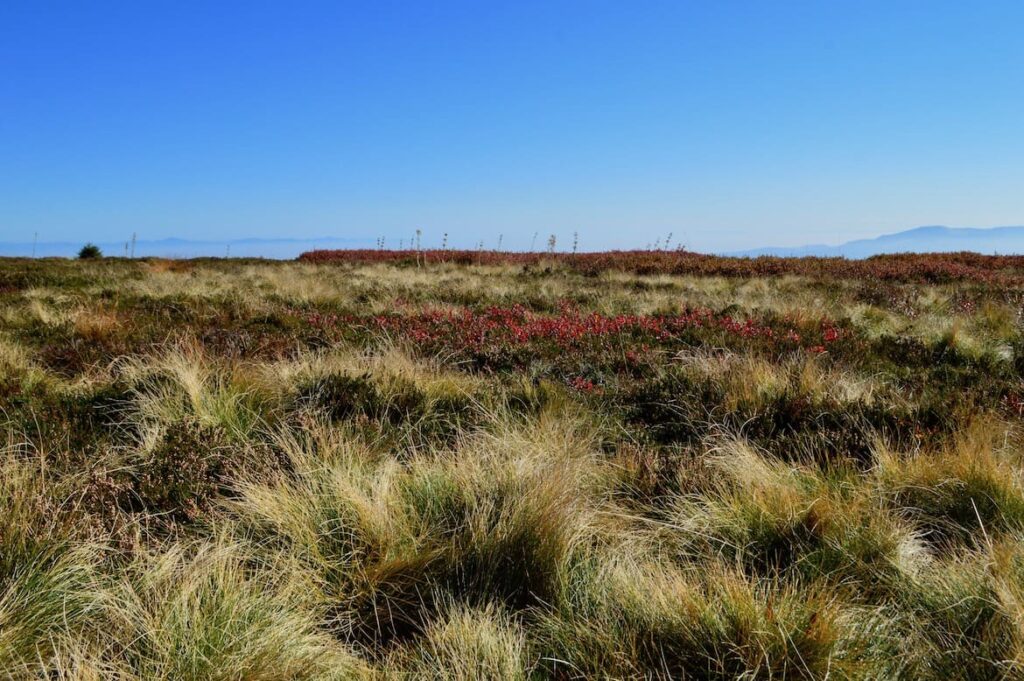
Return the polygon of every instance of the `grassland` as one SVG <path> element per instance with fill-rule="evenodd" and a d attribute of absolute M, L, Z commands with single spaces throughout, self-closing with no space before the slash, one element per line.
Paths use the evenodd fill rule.
<path fill-rule="evenodd" d="M 373 252 L 309 255 L 300 261 L 0 260 L 0 410 L 5 436 L 0 463 L 0 679 L 572 679 L 581 678 L 790 679 L 1024 679 L 1024 487 L 1020 425 L 1024 414 L 1024 260 L 961 255 L 845 261 L 726 260 L 672 253 L 527 256 Z"/>

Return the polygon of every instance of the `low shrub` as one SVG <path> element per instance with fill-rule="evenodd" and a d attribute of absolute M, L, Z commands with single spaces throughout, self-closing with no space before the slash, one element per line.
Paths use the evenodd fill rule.
<path fill-rule="evenodd" d="M 78 252 L 78 258 L 81 260 L 89 260 L 101 258 L 103 255 L 101 249 L 96 245 L 90 242 L 84 245 Z"/>
<path fill-rule="evenodd" d="M 146 513 L 170 514 L 173 519 L 194 519 L 204 512 L 225 488 L 233 468 L 238 468 L 239 461 L 229 456 L 231 452 L 227 436 L 219 429 L 201 424 L 194 419 L 185 419 L 167 426 L 158 442 L 136 463 L 132 491 L 134 500 Z"/>

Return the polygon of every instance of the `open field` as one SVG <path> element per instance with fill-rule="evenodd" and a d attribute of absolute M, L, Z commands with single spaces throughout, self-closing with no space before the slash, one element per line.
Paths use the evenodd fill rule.
<path fill-rule="evenodd" d="M 0 260 L 0 410 L 5 436 L 0 463 L 0 679 L 564 679 L 587 678 L 784 679 L 1024 679 L 1024 379 L 1024 259 L 962 255 L 891 257 L 867 260 L 734 260 L 679 253 L 517 255 L 486 253 L 366 251 L 354 254 L 311 253 L 300 261 Z"/>

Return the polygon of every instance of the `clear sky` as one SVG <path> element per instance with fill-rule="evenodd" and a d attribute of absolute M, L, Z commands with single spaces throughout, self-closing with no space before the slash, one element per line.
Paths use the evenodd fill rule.
<path fill-rule="evenodd" d="M 1024 2 L 903 1 L 495 2 L 51 2 L 4 0 L 0 4 L 0 241 L 83 239 L 206 238 L 337 236 L 398 239 L 421 227 L 427 246 L 449 232 L 451 245 L 493 244 L 501 232 L 508 247 L 527 247 L 534 232 L 557 233 L 564 244 L 578 230 L 583 249 L 642 246 L 671 231 L 691 248 L 709 250 L 840 241 L 927 224 L 962 226 L 1024 224 Z"/>

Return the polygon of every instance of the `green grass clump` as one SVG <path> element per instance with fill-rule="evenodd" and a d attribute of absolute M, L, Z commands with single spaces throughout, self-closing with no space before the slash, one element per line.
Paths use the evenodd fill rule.
<path fill-rule="evenodd" d="M 587 452 L 568 436 L 542 429 L 538 434 L 509 431 L 505 439 L 483 436 L 469 439 L 455 451 L 418 456 L 403 465 L 346 442 L 331 441 L 327 429 L 316 443 L 284 442 L 294 474 L 272 485 L 256 481 L 243 485 L 236 512 L 254 536 L 296 555 L 318 579 L 325 602 L 331 604 L 340 634 L 361 641 L 389 640 L 419 633 L 438 608 L 437 595 L 446 593 L 449 600 L 482 605 L 492 601 L 514 609 L 538 604 L 551 596 L 557 576 L 569 559 L 577 536 L 586 529 L 590 512 L 585 502 L 601 478 Z M 538 435 L 565 437 L 561 443 L 545 443 Z"/>
<path fill-rule="evenodd" d="M 391 668 L 393 676 L 426 681 L 437 679 L 448 681 L 483 681 L 493 679 L 524 681 L 531 677 L 533 663 L 528 652 L 528 643 L 522 626 L 506 613 L 492 605 L 476 608 L 456 605 L 435 620 L 420 639 L 396 655 Z"/>
<path fill-rule="evenodd" d="M 60 654 L 61 646 L 79 633 L 97 606 L 96 582 L 102 546 L 91 538 L 78 532 L 78 521 L 73 506 L 75 502 L 66 485 L 50 483 L 41 467 L 34 462 L 20 458 L 17 451 L 2 451 L 0 466 L 0 556 L 0 670 L 23 670 L 27 676 L 36 665 L 45 664 Z"/>
<path fill-rule="evenodd" d="M 903 614 L 901 654 L 908 664 L 906 678 L 948 679 L 998 679 L 1015 678 L 1024 672 L 1024 637 L 1020 625 L 1024 612 L 1024 560 L 1019 535 L 979 552 L 965 553 L 935 564 L 920 574 L 899 597 L 898 604 Z"/>
<path fill-rule="evenodd" d="M 153 556 L 141 556 L 126 567 L 124 580 L 112 586 L 103 627 L 109 648 L 103 654 L 127 669 L 132 679 L 348 679 L 367 674 L 367 668 L 347 649 L 317 625 L 321 616 L 315 609 L 305 606 L 304 585 L 291 574 L 288 565 L 255 565 L 239 544 L 212 543 L 193 546 L 174 545 Z"/>
<path fill-rule="evenodd" d="M 882 594 L 898 588 L 905 573 L 914 571 L 921 548 L 913 528 L 888 510 L 871 487 L 860 482 L 857 473 L 848 469 L 822 470 L 813 465 L 797 466 L 768 460 L 743 442 L 731 442 L 719 451 L 712 463 L 721 474 L 713 488 L 699 497 L 680 497 L 671 526 L 684 555 L 715 553 L 757 575 L 796 574 L 805 579 L 833 582 L 837 589 Z"/>
<path fill-rule="evenodd" d="M 942 452 L 901 457 L 885 450 L 880 457 L 879 476 L 890 505 L 919 524 L 928 542 L 951 550 L 964 545 L 980 546 L 1004 533 L 1024 531 L 1024 493 L 1019 460 L 1015 452 L 996 446 L 992 441 L 993 432 L 991 424 L 978 423 Z"/>
<path fill-rule="evenodd" d="M 541 619 L 545 666 L 552 675 L 573 678 L 693 678 L 697 679 L 776 678 L 820 679 L 829 674 L 836 678 L 868 678 L 879 670 L 872 656 L 878 643 L 873 639 L 876 615 L 861 610 L 856 621 L 827 590 L 793 584 L 782 587 L 770 580 L 761 581 L 714 562 L 686 569 L 629 556 L 595 564 L 575 576 L 558 611 Z"/>

